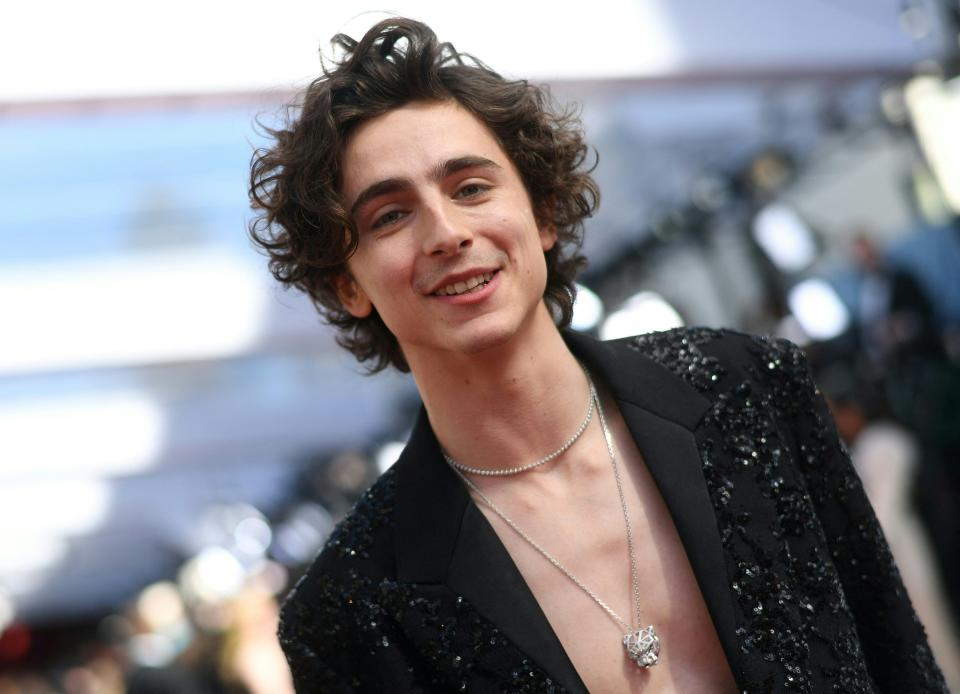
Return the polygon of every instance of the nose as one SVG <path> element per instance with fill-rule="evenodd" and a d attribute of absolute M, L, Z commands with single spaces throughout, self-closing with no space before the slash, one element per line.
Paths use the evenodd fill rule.
<path fill-rule="evenodd" d="M 453 255 L 467 248 L 472 244 L 473 234 L 468 224 L 457 215 L 455 211 L 447 208 L 442 202 L 428 208 L 424 216 L 423 251 L 426 255 L 436 256 Z"/>

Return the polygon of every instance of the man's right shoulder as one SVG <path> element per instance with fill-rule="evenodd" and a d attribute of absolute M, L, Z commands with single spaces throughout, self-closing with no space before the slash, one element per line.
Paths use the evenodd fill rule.
<path fill-rule="evenodd" d="M 310 593 L 313 585 L 330 580 L 343 581 L 349 577 L 354 580 L 358 577 L 373 581 L 393 579 L 395 575 L 394 536 L 394 510 L 396 486 L 396 471 L 392 468 L 381 475 L 373 485 L 360 497 L 351 510 L 334 528 L 324 546 L 304 575 L 298 582 L 288 599 L 292 599 L 296 594 Z"/>
<path fill-rule="evenodd" d="M 407 595 L 395 579 L 394 505 L 396 474 L 392 468 L 382 475 L 361 497 L 330 535 L 323 549 L 284 600 L 280 612 L 278 638 L 289 664 L 299 691 L 383 691 L 378 683 L 362 687 L 363 681 L 378 682 L 379 671 L 366 672 L 362 664 L 370 653 L 384 651 L 398 636 L 392 617 L 407 600 Z"/>

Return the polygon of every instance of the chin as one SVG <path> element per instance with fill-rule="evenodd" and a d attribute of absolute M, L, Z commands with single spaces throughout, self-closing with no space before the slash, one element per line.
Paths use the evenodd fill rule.
<path fill-rule="evenodd" d="M 458 350 L 462 353 L 473 355 L 480 354 L 489 350 L 498 348 L 508 343 L 512 334 L 510 331 L 486 331 L 481 335 L 463 341 Z"/>
<path fill-rule="evenodd" d="M 510 320 L 502 320 L 502 315 L 500 320 L 485 320 L 477 321 L 474 325 L 462 326 L 460 330 L 455 331 L 449 346 L 453 350 L 463 354 L 476 355 L 508 345 L 522 330 L 522 321 Z"/>
<path fill-rule="evenodd" d="M 536 309 L 529 311 L 514 311 L 493 312 L 459 324 L 448 324 L 441 334 L 435 333 L 431 336 L 421 335 L 419 340 L 406 342 L 401 339 L 405 352 L 412 356 L 413 352 L 419 352 L 423 358 L 415 358 L 415 361 L 429 361 L 436 358 L 445 358 L 444 355 L 480 356 L 486 353 L 494 354 L 496 350 L 507 347 L 516 341 L 526 341 L 524 335 L 530 336 L 536 332 L 535 325 L 543 319 L 554 325 L 544 304 L 541 316 Z"/>

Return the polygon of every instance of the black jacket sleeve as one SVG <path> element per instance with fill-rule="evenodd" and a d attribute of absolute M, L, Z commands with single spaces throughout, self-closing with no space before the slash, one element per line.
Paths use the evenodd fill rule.
<path fill-rule="evenodd" d="M 946 685 L 930 651 L 923 628 L 917 618 L 878 522 L 848 455 L 838 436 L 833 419 L 823 398 L 812 378 L 804 355 L 796 345 L 784 340 L 777 340 L 771 344 L 786 378 L 781 381 L 783 391 L 777 394 L 796 442 L 799 466 L 823 529 L 832 560 L 839 574 L 845 596 L 855 619 L 867 666 L 876 685 L 882 692 L 947 692 Z"/>

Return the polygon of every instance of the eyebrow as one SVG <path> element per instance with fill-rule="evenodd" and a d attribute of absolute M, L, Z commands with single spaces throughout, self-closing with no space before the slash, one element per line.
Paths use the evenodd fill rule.
<path fill-rule="evenodd" d="M 373 183 L 362 191 L 353 203 L 350 209 L 350 217 L 356 217 L 357 212 L 371 200 L 380 196 L 410 189 L 414 186 L 412 180 L 404 177 L 386 179 Z M 474 168 L 483 168 L 501 170 L 501 166 L 495 162 L 484 157 L 469 155 L 446 160 L 435 166 L 430 175 L 431 180 L 437 182 L 449 176 L 465 169 Z"/>

